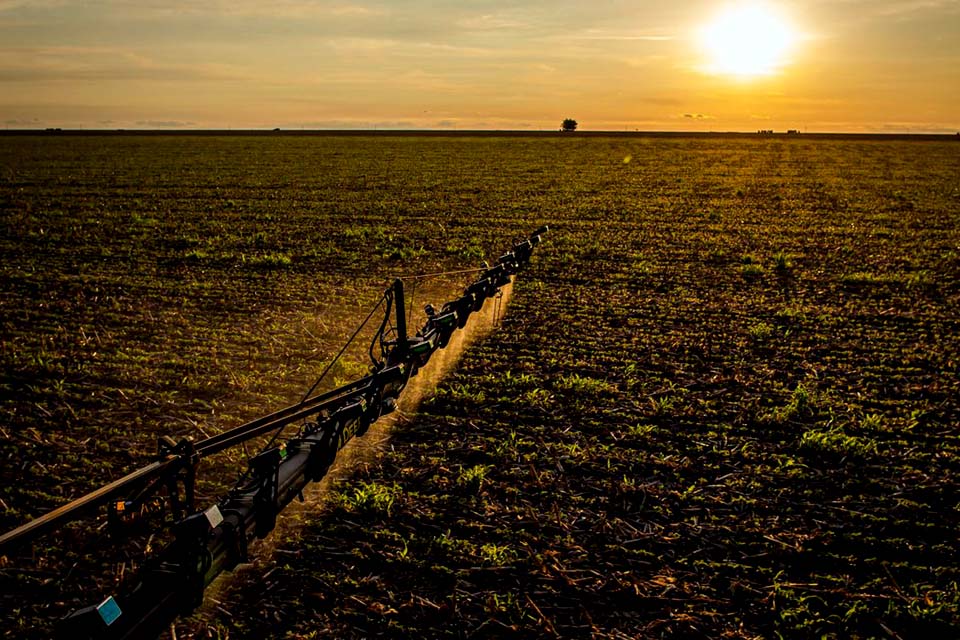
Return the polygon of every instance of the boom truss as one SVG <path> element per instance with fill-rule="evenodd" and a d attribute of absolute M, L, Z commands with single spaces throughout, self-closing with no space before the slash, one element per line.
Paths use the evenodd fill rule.
<path fill-rule="evenodd" d="M 380 343 L 379 358 L 375 357 L 370 375 L 198 442 L 161 437 L 155 461 L 93 492 L 0 536 L 0 554 L 106 505 L 111 524 L 120 525 L 128 514 L 144 509 L 162 491 L 168 492 L 173 538 L 120 592 L 94 605 L 75 611 L 60 622 L 60 637 L 112 640 L 156 637 L 178 617 L 189 613 L 202 603 L 204 590 L 218 575 L 248 560 L 249 541 L 267 536 L 274 529 L 278 515 L 310 483 L 323 479 L 339 452 L 354 436 L 362 436 L 373 422 L 395 410 L 400 395 L 411 376 L 428 363 L 433 353 L 447 344 L 454 331 L 459 328 L 525 266 L 548 227 L 544 226 L 503 254 L 493 266 L 486 266 L 459 298 L 443 304 L 439 311 L 428 305 L 426 322 L 412 337 L 407 334 L 403 281 L 399 279 L 383 294 L 387 309 L 374 341 Z M 300 422 L 299 434 L 276 447 L 272 444 L 251 459 L 246 480 L 212 506 L 198 511 L 194 505 L 194 483 L 200 461 L 212 455 Z M 395 312 L 394 334 L 385 335 L 392 308 Z"/>

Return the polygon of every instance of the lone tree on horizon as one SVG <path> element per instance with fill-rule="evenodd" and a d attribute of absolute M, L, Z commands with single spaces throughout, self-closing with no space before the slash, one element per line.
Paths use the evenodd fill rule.
<path fill-rule="evenodd" d="M 563 120 L 561 128 L 561 131 L 566 132 L 571 132 L 576 130 L 578 125 L 577 121 L 571 118 L 568 118 Z"/>

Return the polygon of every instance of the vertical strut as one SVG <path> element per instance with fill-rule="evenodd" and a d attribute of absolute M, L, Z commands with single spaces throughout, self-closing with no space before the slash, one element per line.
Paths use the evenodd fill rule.
<path fill-rule="evenodd" d="M 405 352 L 407 348 L 407 332 L 403 281 L 398 277 L 393 284 L 397 327 L 397 347 L 401 353 Z"/>

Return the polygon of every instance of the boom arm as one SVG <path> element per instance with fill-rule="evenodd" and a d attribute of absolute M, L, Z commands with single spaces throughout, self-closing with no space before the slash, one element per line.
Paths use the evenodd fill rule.
<path fill-rule="evenodd" d="M 466 320 L 528 263 L 534 249 L 548 229 L 545 225 L 501 256 L 493 266 L 486 268 L 458 299 L 446 303 L 437 311 L 428 306 L 428 319 L 415 336 L 407 336 L 402 280 L 397 280 L 385 295 L 396 304 L 397 339 L 386 343 L 380 330 L 383 357 L 370 375 L 196 443 L 162 439 L 157 461 L 0 537 L 0 552 L 36 537 L 103 504 L 109 504 L 112 512 L 142 503 L 146 496 L 166 484 L 174 495 L 178 480 L 184 482 L 185 504 L 181 508 L 174 497 L 174 539 L 115 597 L 111 596 L 99 604 L 75 611 L 61 621 L 59 633 L 62 637 L 107 640 L 157 637 L 177 617 L 190 612 L 202 602 L 204 589 L 220 573 L 248 560 L 248 541 L 268 535 L 275 526 L 277 516 L 309 483 L 322 479 L 338 453 L 354 436 L 362 436 L 372 422 L 394 410 L 402 389 L 438 348 L 445 347 L 455 329 L 465 327 Z M 191 513 L 194 476 L 199 460 L 259 436 L 308 419 L 298 436 L 283 445 L 266 449 L 251 460 L 248 481 L 205 510 Z"/>

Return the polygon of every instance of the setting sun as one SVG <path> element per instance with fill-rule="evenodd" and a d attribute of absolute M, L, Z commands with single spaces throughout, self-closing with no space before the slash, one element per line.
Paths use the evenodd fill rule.
<path fill-rule="evenodd" d="M 771 9 L 756 4 L 729 9 L 717 16 L 714 21 L 701 31 L 701 42 L 709 58 L 707 72 L 746 78 L 773 74 L 779 69 L 796 38 L 793 30 L 785 20 Z"/>

